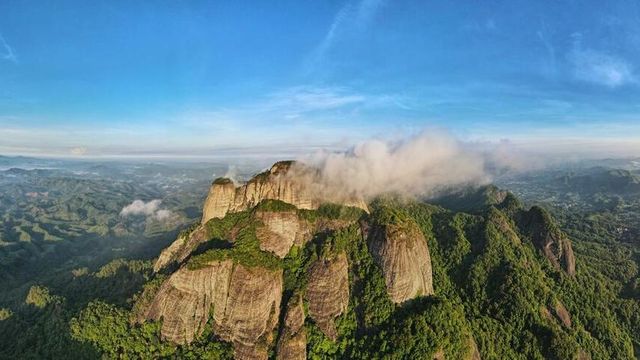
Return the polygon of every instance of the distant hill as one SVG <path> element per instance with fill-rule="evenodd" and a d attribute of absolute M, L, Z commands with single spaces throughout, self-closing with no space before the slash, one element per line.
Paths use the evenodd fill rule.
<path fill-rule="evenodd" d="M 613 194 L 631 194 L 640 193 L 640 175 L 637 171 L 633 171 L 620 169 L 610 169 L 602 167 L 595 167 L 579 173 L 572 173 L 562 176 L 557 179 L 558 184 L 564 187 L 566 190 L 585 193 L 592 193 L 601 192 Z"/>

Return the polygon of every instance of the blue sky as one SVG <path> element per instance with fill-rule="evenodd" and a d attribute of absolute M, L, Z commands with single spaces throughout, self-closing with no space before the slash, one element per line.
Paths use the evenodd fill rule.
<path fill-rule="evenodd" d="M 524 144 L 630 144 L 632 151 L 640 150 L 640 3 L 636 1 L 268 1 L 137 1 L 5 1 L 0 2 L 0 154 L 209 156 L 235 153 L 296 152 L 322 147 L 337 148 L 371 137 L 399 137 L 429 128 L 445 128 L 463 141 L 508 141 Z"/>

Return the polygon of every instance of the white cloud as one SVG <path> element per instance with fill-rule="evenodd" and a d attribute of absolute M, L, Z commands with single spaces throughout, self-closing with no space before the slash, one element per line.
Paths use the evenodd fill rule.
<path fill-rule="evenodd" d="M 147 217 L 147 219 L 152 219 L 161 221 L 166 220 L 170 218 L 174 215 L 172 211 L 165 209 L 159 209 L 162 201 L 159 199 L 155 199 L 148 202 L 144 202 L 143 200 L 136 199 L 131 204 L 124 206 L 120 213 L 120 216 L 125 217 L 134 216 L 138 216 L 142 215 Z"/>
<path fill-rule="evenodd" d="M 233 136 L 240 139 L 257 124 L 262 125 L 269 122 L 270 127 L 267 131 L 261 130 L 261 138 L 272 135 L 276 128 L 282 128 L 290 131 L 304 124 L 314 122 L 316 130 L 319 124 L 323 123 L 340 121 L 347 117 L 353 121 L 358 121 L 356 112 L 360 110 L 376 111 L 382 109 L 395 109 L 410 110 L 407 100 L 402 96 L 391 94 L 376 94 L 359 92 L 347 87 L 301 85 L 280 89 L 248 103 L 229 108 L 222 108 L 211 111 L 196 111 L 186 114 L 178 120 L 181 126 L 186 125 L 201 129 L 214 130 L 219 133 L 228 132 L 234 132 Z"/>
<path fill-rule="evenodd" d="M 16 63 L 18 62 L 17 57 L 13 49 L 6 41 L 2 34 L 0 34 L 0 43 L 4 49 L 4 54 L 1 54 L 2 58 L 9 61 Z"/>
<path fill-rule="evenodd" d="M 384 193 L 397 193 L 415 195 L 430 195 L 452 187 L 485 183 L 490 179 L 484 168 L 485 160 L 481 154 L 464 147 L 462 143 L 445 133 L 434 131 L 396 141 L 375 139 L 363 142 L 345 152 L 321 152 L 307 158 L 301 158 L 302 162 L 311 164 L 320 169 L 320 179 L 311 182 L 318 184 L 318 191 L 335 196 L 349 196 L 355 194 L 369 199 Z"/>
<path fill-rule="evenodd" d="M 590 49 L 582 49 L 578 46 L 571 51 L 569 55 L 569 60 L 573 66 L 574 74 L 576 79 L 613 88 L 636 82 L 632 65 L 624 59 L 601 52 Z"/>

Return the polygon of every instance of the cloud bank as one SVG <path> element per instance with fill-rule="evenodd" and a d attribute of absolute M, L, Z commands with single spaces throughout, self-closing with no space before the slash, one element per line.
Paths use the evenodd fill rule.
<path fill-rule="evenodd" d="M 387 193 L 395 193 L 413 196 L 427 196 L 459 187 L 486 184 L 492 179 L 486 167 L 489 158 L 486 153 L 460 142 L 451 136 L 440 132 L 427 132 L 400 141 L 378 140 L 370 140 L 359 144 L 345 152 L 320 152 L 300 159 L 301 163 L 313 166 L 320 170 L 312 181 L 318 190 L 333 197 L 338 196 L 352 197 L 356 196 L 368 199 Z"/>
<path fill-rule="evenodd" d="M 160 209 L 160 207 L 162 200 L 156 199 L 146 202 L 142 200 L 136 199 L 131 204 L 127 205 L 121 210 L 120 215 L 122 217 L 136 216 L 143 215 L 147 217 L 147 219 L 152 219 L 161 221 L 166 220 L 172 217 L 174 213 L 169 210 L 165 209 Z"/>

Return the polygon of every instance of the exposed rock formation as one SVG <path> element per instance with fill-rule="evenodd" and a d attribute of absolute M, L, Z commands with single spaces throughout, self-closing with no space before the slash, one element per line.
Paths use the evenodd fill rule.
<path fill-rule="evenodd" d="M 335 326 L 334 319 L 345 312 L 349 301 L 348 261 L 345 253 L 341 253 L 331 259 L 318 259 L 311 267 L 309 273 L 309 281 L 305 296 L 309 305 L 308 309 L 309 315 L 327 337 L 333 340 L 337 339 L 337 331 Z"/>
<path fill-rule="evenodd" d="M 209 235 L 206 226 L 200 225 L 190 232 L 182 234 L 168 247 L 163 250 L 154 264 L 154 271 L 156 272 L 174 262 L 180 263 L 189 256 L 194 249 L 202 242 L 209 240 Z"/>
<path fill-rule="evenodd" d="M 260 242 L 260 249 L 264 251 L 269 251 L 281 258 L 285 258 L 293 244 L 301 246 L 311 238 L 312 234 L 311 229 L 306 222 L 299 219 L 296 211 L 256 211 L 255 217 L 262 222 L 263 226 L 258 227 L 256 234 Z"/>
<path fill-rule="evenodd" d="M 221 262 L 213 262 L 210 266 L 193 271 L 183 268 L 174 273 L 170 278 L 163 283 L 146 312 L 138 315 L 138 320 L 143 321 L 147 319 L 158 320 L 162 319 L 162 326 L 161 331 L 162 337 L 176 343 L 183 344 L 192 342 L 202 331 L 209 317 L 211 305 L 218 314 L 225 309 L 231 273 L 233 264 L 230 260 Z"/>
<path fill-rule="evenodd" d="M 173 274 L 160 288 L 147 310 L 138 317 L 139 322 L 147 319 L 162 320 L 161 334 L 165 339 L 181 344 L 189 343 L 201 334 L 213 308 L 214 332 L 223 339 L 233 343 L 236 359 L 266 359 L 268 346 L 273 341 L 272 332 L 278 321 L 283 284 L 281 270 L 271 271 L 261 268 L 249 268 L 227 261 L 214 261 L 209 266 L 196 270 L 188 270 L 185 266 Z"/>
<path fill-rule="evenodd" d="M 430 255 L 425 238 L 415 222 L 411 220 L 406 222 L 402 226 L 393 224 L 381 225 L 374 225 L 369 233 L 369 248 L 375 262 L 382 268 L 388 293 L 393 302 L 400 303 L 416 297 L 433 294 L 432 273 Z"/>
<path fill-rule="evenodd" d="M 557 318 L 565 327 L 570 328 L 571 328 L 572 324 L 571 318 L 569 313 L 565 307 L 561 302 L 557 301 L 556 302 L 554 308 L 553 306 L 554 313 Z"/>
<path fill-rule="evenodd" d="M 214 181 L 204 204 L 202 224 L 213 218 L 223 218 L 227 213 L 242 211 L 257 205 L 261 201 L 267 199 L 279 200 L 293 205 L 300 209 L 316 209 L 322 202 L 335 202 L 350 206 L 358 207 L 367 210 L 366 203 L 360 198 L 348 199 L 333 199 L 331 194 L 321 194 L 313 190 L 312 177 L 291 175 L 289 174 L 295 162 L 285 161 L 274 164 L 270 170 L 255 176 L 245 184 L 236 188 L 234 184 L 228 179 L 221 178 Z"/>
<path fill-rule="evenodd" d="M 575 259 L 572 247 L 571 242 L 564 233 L 560 230 L 546 211 L 540 207 L 534 206 L 522 216 L 522 220 L 525 231 L 531 238 L 535 246 L 542 251 L 545 256 L 556 268 L 564 270 L 569 276 L 575 276 Z"/>
<path fill-rule="evenodd" d="M 303 326 L 305 319 L 303 301 L 301 295 L 295 295 L 290 299 L 284 321 L 283 331 L 280 337 L 277 348 L 277 359 L 288 360 L 302 360 L 306 359 L 306 332 Z"/>
<path fill-rule="evenodd" d="M 226 303 L 222 308 L 214 308 L 214 332 L 224 340 L 232 342 L 234 346 L 235 359 L 266 359 L 268 355 L 268 347 L 273 341 L 273 331 L 278 323 L 281 298 L 283 289 L 282 270 L 272 271 L 261 268 L 247 268 L 241 265 L 235 265 L 231 278 Z"/>

